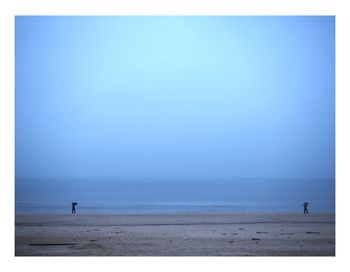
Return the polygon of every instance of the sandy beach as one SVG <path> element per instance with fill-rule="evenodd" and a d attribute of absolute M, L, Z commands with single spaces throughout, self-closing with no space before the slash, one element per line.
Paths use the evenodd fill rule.
<path fill-rule="evenodd" d="M 184 213 L 180 214 L 96 215 L 16 215 L 15 230 L 15 256 L 21 256 L 335 256 L 335 215 L 331 213 L 313 213 L 306 215 L 299 213 Z"/>

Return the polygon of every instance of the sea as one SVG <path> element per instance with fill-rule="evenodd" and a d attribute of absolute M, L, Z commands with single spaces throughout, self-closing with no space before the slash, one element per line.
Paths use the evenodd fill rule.
<path fill-rule="evenodd" d="M 15 178 L 15 208 L 16 214 L 67 214 L 71 213 L 71 202 L 77 202 L 76 214 L 127 214 L 162 213 L 223 212 L 303 212 L 303 205 L 305 201 L 309 202 L 309 212 L 335 212 L 335 179 L 219 179 L 149 179 L 145 180 L 137 179 L 72 179 L 68 178 L 60 179 L 39 179 Z"/>

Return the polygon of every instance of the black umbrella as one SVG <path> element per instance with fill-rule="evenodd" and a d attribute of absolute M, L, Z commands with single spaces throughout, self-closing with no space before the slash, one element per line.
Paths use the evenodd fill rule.
<path fill-rule="evenodd" d="M 76 202 L 72 202 L 72 206 L 73 204 L 74 206 L 79 204 Z"/>

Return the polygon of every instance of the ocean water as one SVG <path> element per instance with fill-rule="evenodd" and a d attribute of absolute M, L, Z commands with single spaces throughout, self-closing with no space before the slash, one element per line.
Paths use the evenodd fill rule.
<path fill-rule="evenodd" d="M 281 211 L 294 212 L 303 211 L 302 205 L 305 200 L 310 203 L 309 212 L 335 212 L 335 180 L 271 179 L 211 179 L 183 180 L 120 180 L 88 179 L 84 180 L 70 179 L 30 179 L 16 178 L 15 187 L 15 207 L 16 213 L 52 213 L 67 214 L 71 212 L 71 202 L 78 201 L 77 213 L 82 214 L 117 213 L 208 212 L 270 212 Z"/>

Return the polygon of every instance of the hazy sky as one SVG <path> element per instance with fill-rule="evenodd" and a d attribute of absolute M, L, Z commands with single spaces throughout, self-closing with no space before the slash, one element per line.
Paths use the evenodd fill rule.
<path fill-rule="evenodd" d="M 64 177 L 159 178 L 238 177 L 335 178 L 335 17 L 16 17 L 16 177 Z"/>

